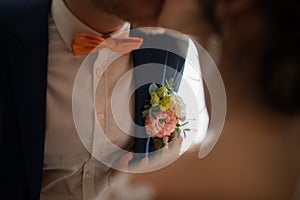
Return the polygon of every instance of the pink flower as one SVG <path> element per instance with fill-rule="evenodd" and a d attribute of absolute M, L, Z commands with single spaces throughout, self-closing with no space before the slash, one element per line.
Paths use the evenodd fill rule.
<path fill-rule="evenodd" d="M 163 112 L 155 113 L 156 117 L 156 119 L 152 118 L 153 117 L 148 116 L 145 121 L 146 133 L 153 137 L 157 137 L 162 138 L 166 136 L 170 136 L 175 130 L 177 122 L 178 124 L 178 119 L 174 112 L 170 110 L 165 111 L 167 112 Z"/>

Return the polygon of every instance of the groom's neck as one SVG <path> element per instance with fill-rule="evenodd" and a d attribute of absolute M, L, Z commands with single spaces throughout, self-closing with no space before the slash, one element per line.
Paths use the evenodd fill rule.
<path fill-rule="evenodd" d="M 125 22 L 125 21 L 116 16 L 110 14 L 106 12 L 100 8 L 94 5 L 92 1 L 90 0 L 64 0 L 67 6 L 72 13 L 85 24 L 94 30 L 100 33 L 105 34 L 110 33 L 116 31 L 121 28 L 121 27 Z"/>

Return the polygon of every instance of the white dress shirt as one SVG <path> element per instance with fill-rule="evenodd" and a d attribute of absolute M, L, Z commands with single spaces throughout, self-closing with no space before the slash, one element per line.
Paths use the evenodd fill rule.
<path fill-rule="evenodd" d="M 102 193 L 107 186 L 110 169 L 92 156 L 91 152 L 86 149 L 79 137 L 74 123 L 72 109 L 72 95 L 73 85 L 78 71 L 86 56 L 74 56 L 71 51 L 71 45 L 73 37 L 79 33 L 88 33 L 102 36 L 88 27 L 75 17 L 68 9 L 62 0 L 52 0 L 51 13 L 49 17 L 49 44 L 48 67 L 47 99 L 46 112 L 46 132 L 42 189 L 40 198 L 43 200 L 81 200 L 100 199 Z M 125 149 L 130 147 L 131 143 L 130 137 L 123 134 L 113 122 L 110 106 L 110 99 L 113 86 L 122 75 L 131 68 L 131 61 L 129 56 L 121 56 L 104 73 L 99 83 L 95 96 L 95 112 L 101 126 L 117 145 Z M 126 23 L 118 32 L 129 30 L 130 24 Z M 95 151 L 103 151 L 102 146 L 96 146 Z M 96 67 L 93 76 L 97 76 L 98 69 Z M 126 87 L 130 87 L 132 83 L 130 81 Z"/>

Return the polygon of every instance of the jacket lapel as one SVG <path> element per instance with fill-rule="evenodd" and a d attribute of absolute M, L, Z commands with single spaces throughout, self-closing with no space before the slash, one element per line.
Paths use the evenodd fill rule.
<path fill-rule="evenodd" d="M 181 45 L 176 42 L 179 40 L 165 34 L 155 35 L 147 35 L 143 33 L 136 31 L 132 36 L 144 38 L 144 42 L 140 49 L 138 49 L 132 52 L 133 58 L 134 67 L 137 67 L 141 65 L 146 64 L 152 63 L 161 64 L 161 69 L 155 71 L 157 77 L 155 79 L 162 80 L 162 84 L 167 80 L 174 77 L 175 90 L 178 90 L 183 72 L 184 68 L 185 60 L 184 58 L 172 52 L 157 48 L 144 48 L 153 43 L 162 42 L 166 44 L 166 46 L 171 45 L 177 44 L 184 49 L 182 54 L 185 56 L 188 48 L 188 41 L 181 41 Z M 148 91 L 149 86 L 151 83 L 135 89 L 135 123 L 140 126 L 144 126 L 144 119 L 142 116 L 142 111 L 144 110 L 145 100 L 149 100 L 150 98 Z M 135 137 L 135 141 L 134 150 L 135 153 L 146 153 L 146 148 L 147 138 L 143 138 Z M 139 70 L 135 70 L 134 75 L 135 83 L 139 82 L 139 79 L 143 79 L 144 73 L 143 75 L 139 74 Z M 145 129 L 139 129 L 135 131 L 135 135 L 143 136 L 147 136 Z M 149 148 L 149 152 L 155 151 L 154 145 L 151 139 Z M 176 49 L 176 47 L 172 47 L 172 49 Z"/>

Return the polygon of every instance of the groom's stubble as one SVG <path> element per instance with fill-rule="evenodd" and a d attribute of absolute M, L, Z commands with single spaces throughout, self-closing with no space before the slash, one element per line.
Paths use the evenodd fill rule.
<path fill-rule="evenodd" d="M 164 0 L 131 0 L 127 1 L 121 0 L 89 0 L 92 1 L 94 5 L 103 11 L 107 12 L 107 13 L 115 15 L 125 20 L 130 22 L 135 25 L 142 26 L 153 26 L 157 25 L 157 21 L 159 16 L 162 9 L 163 4 Z"/>

